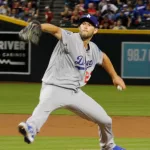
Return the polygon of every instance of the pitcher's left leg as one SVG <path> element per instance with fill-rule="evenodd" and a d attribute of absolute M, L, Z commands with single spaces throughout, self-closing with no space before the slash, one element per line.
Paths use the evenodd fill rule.
<path fill-rule="evenodd" d="M 80 90 L 78 91 L 80 92 L 74 94 L 71 101 L 72 103 L 70 106 L 69 110 L 71 110 L 80 116 L 87 119 L 92 121 L 98 124 L 99 130 L 100 141 L 100 145 L 102 149 L 103 150 L 111 150 L 116 146 L 114 142 L 112 130 L 112 120 L 107 114 L 103 108 L 94 100 L 90 97 Z"/>

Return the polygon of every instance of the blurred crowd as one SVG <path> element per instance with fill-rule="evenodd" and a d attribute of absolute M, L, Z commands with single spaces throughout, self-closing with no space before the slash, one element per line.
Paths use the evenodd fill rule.
<path fill-rule="evenodd" d="M 79 21 L 82 15 L 87 14 L 95 15 L 99 21 L 99 28 L 102 29 L 139 29 L 150 28 L 150 0 L 64 0 L 64 8 L 62 12 L 60 14 L 61 17 L 60 24 L 61 27 L 78 27 Z M 39 16 L 39 11 L 38 7 L 39 5 L 39 0 L 0 0 L 0 14 L 9 16 L 15 18 L 16 18 L 29 22 L 34 19 L 37 19 Z M 53 18 L 54 18 L 53 13 L 50 9 L 49 6 L 46 6 L 44 11 L 45 15 L 45 22 L 50 23 Z"/>
<path fill-rule="evenodd" d="M 37 0 L 0 0 L 0 14 L 9 16 L 15 18 L 16 18 L 29 22 L 33 19 L 37 19 L 38 15 L 38 5 Z"/>
<path fill-rule="evenodd" d="M 61 26 L 69 26 L 76 27 L 78 26 L 80 17 L 84 14 L 88 13 L 97 17 L 99 21 L 99 28 L 104 29 L 129 29 L 140 28 L 145 27 L 150 28 L 150 0 L 65 0 L 64 5 L 64 11 L 60 14 L 62 18 L 61 22 L 60 23 Z"/>

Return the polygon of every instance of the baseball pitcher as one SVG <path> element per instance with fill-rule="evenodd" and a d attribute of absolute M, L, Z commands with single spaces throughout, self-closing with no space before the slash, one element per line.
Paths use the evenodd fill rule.
<path fill-rule="evenodd" d="M 92 121 L 96 123 L 99 128 L 100 144 L 102 150 L 126 150 L 115 144 L 112 129 L 112 120 L 107 114 L 105 110 L 93 99 L 83 92 L 80 88 L 86 84 L 90 78 L 95 65 L 99 65 L 103 67 L 108 73 L 112 79 L 112 81 L 115 86 L 119 86 L 123 89 L 127 88 L 126 87 L 124 81 L 118 76 L 110 60 L 107 55 L 98 48 L 96 44 L 90 41 L 94 34 L 98 33 L 98 23 L 97 18 L 88 14 L 81 17 L 79 27 L 79 33 L 74 33 L 63 29 L 58 27 L 51 24 L 41 24 L 36 21 L 31 22 L 27 27 L 20 31 L 19 35 L 22 40 L 26 41 L 30 41 L 35 44 L 38 44 L 42 31 L 47 32 L 51 34 L 59 40 L 53 52 L 48 66 L 42 79 L 42 85 L 40 95 L 40 99 L 39 103 L 33 112 L 32 116 L 28 118 L 25 122 L 21 122 L 18 126 L 18 130 L 24 137 L 24 141 L 28 143 L 28 144 L 33 142 L 37 133 L 38 133 L 43 125 L 47 120 L 50 114 L 55 110 L 59 108 L 65 108 L 71 111 L 84 118 Z"/>

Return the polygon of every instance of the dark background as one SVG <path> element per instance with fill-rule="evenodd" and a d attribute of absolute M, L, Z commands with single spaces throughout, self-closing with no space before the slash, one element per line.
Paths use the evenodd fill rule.
<path fill-rule="evenodd" d="M 41 79 L 48 65 L 49 60 L 52 52 L 58 40 L 54 37 L 47 33 L 43 33 L 40 41 L 39 46 L 32 45 L 31 48 L 31 74 L 29 75 L 0 75 L 0 81 L 14 81 L 37 82 L 41 82 Z M 93 41 L 97 44 L 100 49 L 108 55 L 112 62 L 118 74 L 120 75 L 121 71 L 121 43 L 124 42 L 132 42 L 130 41 L 137 42 L 149 42 L 150 40 L 150 35 L 142 34 L 112 34 L 102 33 L 94 36 L 92 40 Z M 102 67 L 96 66 L 95 70 L 93 71 L 92 76 L 89 82 L 89 84 L 112 84 L 111 78 L 109 76 Z M 2 21 L 0 21 L 0 31 L 20 31 L 23 27 L 21 26 L 6 22 Z M 148 79 L 125 79 L 126 84 L 133 85 L 150 85 L 150 80 Z"/>

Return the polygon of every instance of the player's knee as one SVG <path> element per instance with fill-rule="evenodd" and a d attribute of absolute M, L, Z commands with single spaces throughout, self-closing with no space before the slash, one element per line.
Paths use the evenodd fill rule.
<path fill-rule="evenodd" d="M 112 121 L 111 116 L 110 118 L 108 115 L 107 120 L 105 124 L 111 125 L 112 123 Z"/>
<path fill-rule="evenodd" d="M 112 121 L 111 117 L 107 116 L 108 117 L 102 118 L 104 119 L 100 121 L 99 124 L 102 125 L 107 126 L 108 125 L 112 125 Z"/>

